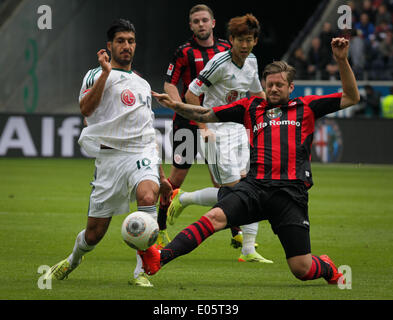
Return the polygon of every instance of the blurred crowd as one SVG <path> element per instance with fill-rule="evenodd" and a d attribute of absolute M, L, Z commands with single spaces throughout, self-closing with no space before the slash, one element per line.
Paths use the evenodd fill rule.
<path fill-rule="evenodd" d="M 301 47 L 297 48 L 291 56 L 288 62 L 297 68 L 297 80 L 339 80 L 337 64 L 332 56 L 330 44 L 333 37 L 343 36 L 350 40 L 349 60 L 357 80 L 380 80 L 389 81 L 393 80 L 393 0 L 358 0 L 356 1 L 348 1 L 347 5 L 352 8 L 352 28 L 347 30 L 339 30 L 337 25 L 333 25 L 329 22 L 324 23 L 321 33 L 311 40 L 311 49 L 305 53 Z M 388 96 L 381 98 L 381 94 L 368 84 L 364 89 L 361 102 L 355 116 L 393 118 L 393 86 Z"/>
<path fill-rule="evenodd" d="M 352 67 L 358 80 L 393 80 L 393 0 L 364 0 L 360 1 L 348 1 L 347 5 L 351 7 L 352 11 L 352 29 L 344 30 L 340 30 L 329 22 L 324 22 L 322 32 L 311 41 L 311 47 L 308 52 L 304 52 L 302 48 L 297 48 L 294 52 L 290 59 L 290 63 L 296 67 L 297 71 L 297 78 L 304 80 L 333 80 L 338 79 L 338 68 L 331 54 L 330 44 L 332 37 L 343 36 L 350 39 L 351 43 L 349 57 Z"/>

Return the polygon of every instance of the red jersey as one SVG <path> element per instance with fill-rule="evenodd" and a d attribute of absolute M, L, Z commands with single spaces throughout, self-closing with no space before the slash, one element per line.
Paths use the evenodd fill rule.
<path fill-rule="evenodd" d="M 249 133 L 250 151 L 250 169 L 248 175 L 257 179 L 280 182 L 295 182 L 302 181 L 308 188 L 312 186 L 311 161 L 311 150 L 315 125 L 315 120 L 327 114 L 340 110 L 342 92 L 329 95 L 321 96 L 306 96 L 293 99 L 284 105 L 269 105 L 266 100 L 256 97 L 246 98 L 224 106 L 213 107 L 213 109 L 220 122 L 235 122 L 243 124 Z"/>
<path fill-rule="evenodd" d="M 181 98 L 185 103 L 185 95 L 188 89 L 189 84 L 196 78 L 203 69 L 208 61 L 216 54 L 230 49 L 231 45 L 228 41 L 214 38 L 214 44 L 210 47 L 203 47 L 199 45 L 193 36 L 191 39 L 177 49 L 173 58 L 168 68 L 166 78 L 166 82 L 170 83 L 177 86 L 180 80 L 182 80 L 182 87 Z M 179 115 L 175 114 L 174 118 L 178 117 L 187 122 L 194 124 L 196 124 L 195 122 L 187 120 Z"/>

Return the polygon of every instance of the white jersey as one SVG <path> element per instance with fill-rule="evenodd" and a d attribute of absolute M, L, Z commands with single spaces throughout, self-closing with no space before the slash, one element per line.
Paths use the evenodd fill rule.
<path fill-rule="evenodd" d="M 262 92 L 262 87 L 259 79 L 258 70 L 258 64 L 255 55 L 251 53 L 247 58 L 242 67 L 237 66 L 232 60 L 232 52 L 229 50 L 215 55 L 206 65 L 197 78 L 193 80 L 188 89 L 197 96 L 204 94 L 204 99 L 203 106 L 210 108 L 231 103 L 246 97 L 248 92 Z M 244 126 L 233 123 L 218 123 L 210 124 L 209 122 L 208 127 L 218 130 L 228 127 L 239 126 Z"/>
<path fill-rule="evenodd" d="M 145 147 L 155 144 L 154 114 L 151 107 L 151 88 L 147 81 L 146 81 L 132 71 L 129 72 L 113 68 L 106 82 L 101 102 L 93 114 L 86 118 L 88 126 L 84 128 L 79 139 L 79 143 L 89 155 L 96 156 L 102 145 L 118 150 L 135 153 L 139 153 L 143 151 Z M 84 78 L 82 88 L 80 93 L 79 102 L 88 93 L 93 86 L 95 81 L 99 78 L 102 72 L 101 67 L 88 72 Z"/>

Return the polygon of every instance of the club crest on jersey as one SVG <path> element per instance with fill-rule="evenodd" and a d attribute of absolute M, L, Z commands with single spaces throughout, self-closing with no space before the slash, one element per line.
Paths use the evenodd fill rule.
<path fill-rule="evenodd" d="M 136 100 L 135 96 L 134 95 L 129 89 L 125 89 L 121 94 L 121 100 L 124 105 L 129 106 L 133 106 L 135 104 Z"/>
<path fill-rule="evenodd" d="M 282 115 L 282 111 L 278 106 L 277 108 L 271 109 L 267 111 L 266 112 L 267 115 L 269 119 L 273 120 L 274 119 L 280 118 Z"/>
<path fill-rule="evenodd" d="M 227 103 L 231 103 L 237 100 L 237 99 L 239 95 L 238 91 L 232 90 L 227 94 L 226 99 Z"/>
<path fill-rule="evenodd" d="M 287 106 L 292 107 L 297 105 L 297 103 L 298 102 L 294 101 L 292 102 Z"/>

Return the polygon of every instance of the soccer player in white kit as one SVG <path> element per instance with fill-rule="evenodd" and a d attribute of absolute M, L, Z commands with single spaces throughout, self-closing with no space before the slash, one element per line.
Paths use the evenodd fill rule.
<path fill-rule="evenodd" d="M 157 219 L 156 204 L 160 191 L 160 179 L 164 186 L 161 190 L 163 197 L 169 199 L 170 189 L 159 164 L 159 159 L 153 124 L 154 116 L 151 107 L 151 88 L 147 82 L 130 69 L 136 49 L 135 28 L 128 20 L 119 19 L 112 24 L 108 31 L 108 48 L 112 57 L 111 61 L 105 49 L 101 50 L 97 54 L 100 67 L 89 71 L 84 78 L 79 100 L 81 112 L 85 117 L 88 126 L 82 130 L 79 142 L 89 155 L 96 157 L 95 164 L 96 168 L 92 191 L 90 198 L 87 227 L 78 234 L 73 251 L 66 259 L 53 266 L 47 273 L 46 278 L 65 279 L 81 262 L 84 255 L 95 247 L 105 235 L 113 215 L 128 213 L 130 209 L 129 203 L 136 200 L 139 211 L 147 212 Z M 133 277 L 128 283 L 150 288 L 152 285 L 143 270 L 141 259 L 137 253 L 137 264 Z"/>
<path fill-rule="evenodd" d="M 230 103 L 246 97 L 247 95 L 264 97 L 263 90 L 259 79 L 257 58 L 251 52 L 257 43 L 260 30 L 259 22 L 251 13 L 243 16 L 231 19 L 228 25 L 229 39 L 232 45 L 232 49 L 215 55 L 190 85 L 186 97 L 187 103 L 199 105 L 199 97 L 204 94 L 203 106 L 209 108 Z M 244 126 L 239 124 L 225 122 L 227 123 L 208 123 L 205 132 L 201 134 L 202 138 L 201 145 L 210 170 L 217 184 L 221 186 L 234 186 L 248 173 L 249 157 L 248 137 Z M 218 188 L 207 188 L 193 192 L 175 191 L 168 213 L 172 220 L 179 215 L 187 205 L 194 204 L 212 206 L 217 202 Z M 258 223 L 242 226 L 243 237 L 240 261 L 272 263 L 255 251 L 255 241 L 258 230 Z"/>

